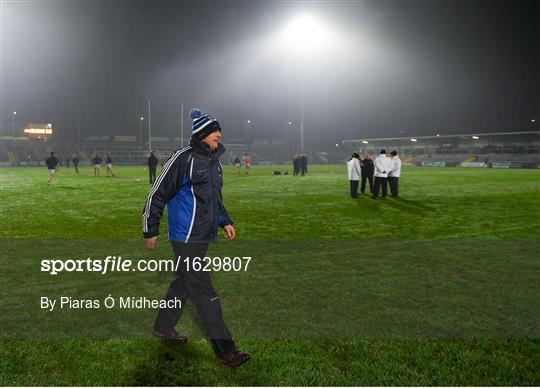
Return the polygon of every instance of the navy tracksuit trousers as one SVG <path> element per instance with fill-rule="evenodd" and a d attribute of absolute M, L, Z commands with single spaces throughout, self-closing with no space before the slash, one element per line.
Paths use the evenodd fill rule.
<path fill-rule="evenodd" d="M 162 332 L 172 331 L 179 321 L 185 304 L 188 299 L 192 300 L 200 316 L 205 334 L 209 338 L 215 352 L 218 356 L 222 356 L 236 349 L 229 330 L 224 321 L 220 301 L 212 283 L 209 271 L 195 271 L 192 264 L 192 259 L 198 257 L 201 261 L 205 256 L 209 243 L 173 243 L 172 244 L 176 259 L 181 261 L 175 276 L 164 299 L 169 300 L 176 298 L 182 301 L 182 308 L 163 308 L 159 310 L 154 325 L 155 329 Z M 183 261 L 187 258 L 191 261 L 189 266 Z"/>

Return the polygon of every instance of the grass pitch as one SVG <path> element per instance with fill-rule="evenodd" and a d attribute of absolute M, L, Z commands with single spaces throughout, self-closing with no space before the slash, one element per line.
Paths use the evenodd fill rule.
<path fill-rule="evenodd" d="M 311 166 L 308 177 L 272 176 L 271 171 L 290 167 L 253 167 L 250 175 L 233 176 L 227 165 L 223 197 L 237 229 L 237 240 L 211 245 L 209 256 L 252 256 L 248 272 L 213 273 L 227 321 L 240 348 L 252 353 L 252 361 L 234 371 L 218 364 L 201 333 L 191 303 L 179 327 L 191 336 L 187 346 L 175 347 L 147 338 L 155 314 L 154 310 L 40 310 L 40 296 L 101 299 L 109 295 L 163 297 L 171 274 L 143 272 L 121 274 L 65 273 L 54 276 L 39 271 L 42 258 L 102 258 L 111 254 L 130 259 L 172 258 L 164 219 L 157 252 L 144 251 L 140 229 L 142 208 L 149 188 L 143 167 L 114 167 L 116 178 L 90 177 L 86 167 L 77 176 L 73 169 L 61 169 L 50 188 L 46 184 L 46 168 L 3 168 L 1 187 L 2 276 L 0 381 L 1 385 L 539 385 L 539 287 L 540 175 L 539 171 L 448 168 L 404 168 L 400 183 L 401 199 L 349 198 L 345 166 Z"/>

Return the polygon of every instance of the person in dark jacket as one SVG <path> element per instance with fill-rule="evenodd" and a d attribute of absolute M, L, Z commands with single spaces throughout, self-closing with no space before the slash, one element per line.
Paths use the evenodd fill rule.
<path fill-rule="evenodd" d="M 297 176 L 299 174 L 300 170 L 300 155 L 296 155 L 293 160 L 293 176 Z"/>
<path fill-rule="evenodd" d="M 51 184 L 53 179 L 56 172 L 56 169 L 58 165 L 58 159 L 55 157 L 54 152 L 51 152 L 49 157 L 45 160 L 45 163 L 48 169 L 48 179 L 47 184 L 49 185 Z"/>
<path fill-rule="evenodd" d="M 361 176 L 361 193 L 365 193 L 366 184 L 366 180 L 369 181 L 369 185 L 370 193 L 374 192 L 373 191 L 373 184 L 374 166 L 373 162 L 370 158 L 370 154 L 366 153 L 364 158 L 361 162 L 362 173 Z"/>
<path fill-rule="evenodd" d="M 147 249 L 154 250 L 159 232 L 159 223 L 166 204 L 168 208 L 168 238 L 171 242 L 175 257 L 180 260 L 176 276 L 170 285 L 165 298 L 168 301 L 180 300 L 182 307 L 189 298 L 193 301 L 201 318 L 205 333 L 209 339 L 219 360 L 230 366 L 238 366 L 250 359 L 249 355 L 237 350 L 229 330 L 224 322 L 219 298 L 212 284 L 210 273 L 188 265 L 193 258 L 204 258 L 209 244 L 217 240 L 219 226 L 224 229 L 226 239 L 231 240 L 235 238 L 235 228 L 223 204 L 221 191 L 223 169 L 219 157 L 226 151 L 220 142 L 221 136 L 221 129 L 218 121 L 194 108 L 189 115 L 193 118 L 192 137 L 190 145 L 175 152 L 165 165 L 151 189 L 143 211 L 143 232 Z M 160 338 L 187 342 L 187 337 L 176 332 L 175 328 L 182 314 L 182 308 L 160 308 L 154 324 L 154 335 Z"/>
<path fill-rule="evenodd" d="M 308 167 L 308 160 L 305 154 L 301 154 L 300 159 L 300 172 L 303 177 L 306 173 L 307 175 L 308 170 L 307 165 Z"/>
<path fill-rule="evenodd" d="M 148 159 L 147 163 L 149 171 L 149 178 L 150 184 L 154 183 L 156 179 L 156 174 L 157 166 L 159 162 L 153 151 L 152 151 Z"/>
<path fill-rule="evenodd" d="M 78 154 L 73 154 L 72 161 L 73 164 L 75 169 L 76 173 L 79 173 L 78 166 L 80 161 L 77 155 Z"/>
<path fill-rule="evenodd" d="M 92 160 L 92 162 L 94 165 L 93 177 L 94 176 L 98 176 L 99 178 L 100 166 L 101 168 L 102 159 L 96 154 Z"/>

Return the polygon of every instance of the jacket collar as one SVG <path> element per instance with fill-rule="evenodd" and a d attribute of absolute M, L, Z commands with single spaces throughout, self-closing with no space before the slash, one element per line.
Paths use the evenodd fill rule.
<path fill-rule="evenodd" d="M 205 155 L 210 156 L 213 161 L 217 160 L 225 151 L 225 147 L 220 143 L 219 142 L 218 147 L 215 151 L 211 151 L 209 145 L 195 138 L 191 138 L 190 142 L 190 146 L 196 151 Z"/>

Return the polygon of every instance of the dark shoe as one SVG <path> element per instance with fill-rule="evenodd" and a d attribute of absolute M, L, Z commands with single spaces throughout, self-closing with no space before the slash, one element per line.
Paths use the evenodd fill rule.
<path fill-rule="evenodd" d="M 156 337 L 163 340 L 176 341 L 183 344 L 187 342 L 188 338 L 187 336 L 180 334 L 174 330 L 166 332 L 161 331 L 154 329 L 152 334 Z"/>
<path fill-rule="evenodd" d="M 246 353 L 235 350 L 221 357 L 218 357 L 219 361 L 226 365 L 230 366 L 231 367 L 236 367 L 241 365 L 248 361 L 250 359 L 250 355 Z"/>

